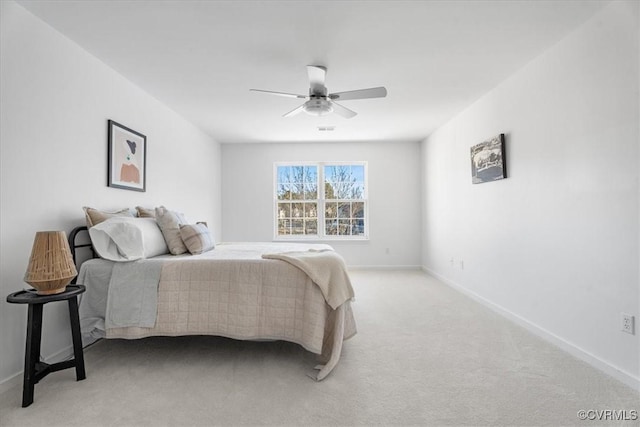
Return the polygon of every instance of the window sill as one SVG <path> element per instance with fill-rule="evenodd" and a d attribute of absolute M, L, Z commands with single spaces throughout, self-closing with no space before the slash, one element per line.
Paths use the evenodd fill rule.
<path fill-rule="evenodd" d="M 356 237 L 305 237 L 298 236 L 294 237 L 275 237 L 272 242 L 287 242 L 310 243 L 333 243 L 338 242 L 342 243 L 357 242 L 367 242 L 370 240 L 368 236 Z"/>

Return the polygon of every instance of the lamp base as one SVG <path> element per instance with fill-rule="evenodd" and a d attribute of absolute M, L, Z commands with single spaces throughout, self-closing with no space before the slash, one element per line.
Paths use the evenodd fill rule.
<path fill-rule="evenodd" d="M 56 289 L 51 289 L 37 290 L 36 294 L 37 293 L 39 295 L 52 295 L 59 294 L 65 291 L 66 289 L 66 284 L 64 287 Z"/>

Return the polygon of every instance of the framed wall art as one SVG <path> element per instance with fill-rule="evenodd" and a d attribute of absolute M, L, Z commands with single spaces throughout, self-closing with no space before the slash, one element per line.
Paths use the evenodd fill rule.
<path fill-rule="evenodd" d="M 500 134 L 490 139 L 471 147 L 470 152 L 471 158 L 472 184 L 488 182 L 503 179 L 507 177 L 505 150 L 505 141 L 504 134 Z"/>
<path fill-rule="evenodd" d="M 111 120 L 108 120 L 108 186 L 111 187 L 136 191 L 146 192 L 146 136 Z"/>

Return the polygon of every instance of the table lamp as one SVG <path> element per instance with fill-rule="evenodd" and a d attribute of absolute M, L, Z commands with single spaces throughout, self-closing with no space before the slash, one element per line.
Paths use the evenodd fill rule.
<path fill-rule="evenodd" d="M 34 287 L 39 295 L 46 295 L 57 294 L 65 291 L 66 287 L 77 274 L 77 271 L 73 260 L 68 242 L 64 231 L 41 231 L 36 233 L 28 266 L 24 281 Z"/>

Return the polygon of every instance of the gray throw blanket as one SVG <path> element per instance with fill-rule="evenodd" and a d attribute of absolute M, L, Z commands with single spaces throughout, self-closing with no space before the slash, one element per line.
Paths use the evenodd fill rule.
<path fill-rule="evenodd" d="M 155 326 L 157 311 L 158 285 L 162 269 L 162 262 L 155 260 L 143 260 L 130 262 L 118 263 L 114 265 L 110 281 L 107 302 L 105 321 L 106 328 L 125 327 L 131 326 L 150 327 Z"/>

